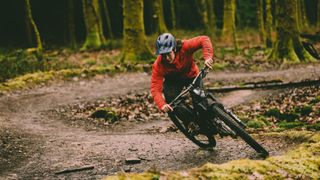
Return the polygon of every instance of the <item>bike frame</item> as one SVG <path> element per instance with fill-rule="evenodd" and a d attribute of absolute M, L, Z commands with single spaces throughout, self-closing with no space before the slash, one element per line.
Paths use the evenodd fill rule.
<path fill-rule="evenodd" d="M 222 137 L 226 136 L 230 136 L 234 138 L 240 137 L 249 145 L 259 153 L 265 157 L 269 155 L 268 151 L 265 149 L 256 141 L 244 130 L 246 127 L 244 123 L 241 120 L 209 93 L 208 94 L 202 86 L 202 80 L 207 74 L 207 67 L 200 70 L 200 72 L 194 79 L 192 83 L 185 88 L 169 105 L 173 108 L 173 111 L 168 113 L 170 117 L 177 126 L 188 138 L 201 147 L 211 147 L 216 145 L 216 142 L 214 136 L 218 134 Z M 193 117 L 194 117 L 192 121 L 198 125 L 187 123 L 187 127 L 183 120 L 178 118 L 178 121 L 175 115 L 175 109 L 180 107 L 183 109 L 188 108 L 185 112 L 190 114 L 192 110 Z M 188 107 L 188 104 L 184 103 L 188 96 L 186 96 L 189 92 L 191 96 L 193 108 Z M 207 136 L 206 142 L 196 138 L 198 134 Z M 179 106 L 182 101 L 184 106 Z M 181 124 L 185 124 L 182 127 Z M 192 130 L 189 132 L 190 128 Z"/>
<path fill-rule="evenodd" d="M 211 123 L 209 123 L 205 122 L 210 119 L 210 115 L 207 111 L 208 109 L 207 94 L 203 88 L 202 85 L 202 79 L 206 76 L 208 72 L 208 68 L 206 67 L 201 69 L 199 74 L 195 77 L 191 84 L 187 86 L 188 87 L 184 90 L 169 104 L 173 109 L 186 99 L 184 96 L 190 93 L 192 99 L 192 103 L 193 107 L 192 112 L 198 125 L 200 126 L 200 128 L 205 130 L 209 132 L 215 129 L 215 127 L 212 127 Z M 202 120 L 200 122 L 200 119 L 204 119 Z"/>
<path fill-rule="evenodd" d="M 202 69 L 201 69 L 200 73 L 194 78 L 193 82 L 174 99 L 169 105 L 173 108 L 180 104 L 182 100 L 184 100 L 185 99 L 181 97 L 185 96 L 188 93 L 190 93 L 192 98 L 194 98 L 193 95 L 193 94 L 198 96 L 203 97 L 200 95 L 204 95 L 201 93 L 205 92 L 201 88 L 198 92 L 197 90 L 200 86 L 201 80 L 206 76 L 207 72 L 206 72 L 208 68 L 206 67 Z"/>
<path fill-rule="evenodd" d="M 203 124 L 206 122 L 200 121 L 198 120 L 200 119 L 204 119 L 208 120 L 208 118 L 213 118 L 209 116 L 211 114 L 207 112 L 209 104 L 208 103 L 208 94 L 201 85 L 202 79 L 205 78 L 208 72 L 208 67 L 205 67 L 200 70 L 199 74 L 195 77 L 191 84 L 189 84 L 185 90 L 184 90 L 169 104 L 173 109 L 186 99 L 184 96 L 190 93 L 192 100 L 193 109 L 192 112 L 194 116 L 198 122 L 197 123 L 204 128 L 216 128 L 214 127 L 208 127 L 207 124 L 212 124 L 210 123 Z M 225 107 L 220 103 L 213 97 L 211 98 L 215 99 L 213 103 L 219 104 L 225 112 L 231 116 L 242 128 L 246 128 L 246 126 L 236 115 L 232 113 L 232 111 Z"/>

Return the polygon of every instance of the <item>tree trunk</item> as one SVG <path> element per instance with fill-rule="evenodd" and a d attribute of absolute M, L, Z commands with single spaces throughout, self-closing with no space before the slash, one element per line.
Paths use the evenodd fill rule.
<path fill-rule="evenodd" d="M 110 37 L 108 38 L 113 39 L 113 33 L 112 31 L 111 22 L 108 9 L 107 7 L 106 0 L 101 0 L 101 1 L 103 8 L 104 15 L 106 20 L 106 24 L 107 32 L 108 32 L 107 37 Z"/>
<path fill-rule="evenodd" d="M 298 0 L 276 0 L 276 18 L 277 26 L 276 24 L 277 33 L 277 37 L 276 41 L 275 46 L 271 54 L 270 59 L 286 63 L 296 63 L 300 61 L 300 60 L 305 61 L 315 61 L 315 59 L 305 50 L 300 41 L 299 36 L 300 33 L 298 28 L 297 15 L 297 11 Z"/>
<path fill-rule="evenodd" d="M 201 20 L 200 24 L 204 26 L 202 27 L 205 27 L 206 31 L 211 32 L 215 32 L 215 17 L 213 9 L 213 1 L 211 0 L 197 0 L 196 2 L 198 6 L 198 12 L 201 16 Z"/>
<path fill-rule="evenodd" d="M 180 2 L 181 4 L 180 0 L 173 0 L 175 4 L 175 8 L 176 12 L 175 10 L 176 14 L 176 28 L 180 28 L 181 26 L 181 22 L 180 17 L 181 15 L 181 11 Z"/>
<path fill-rule="evenodd" d="M 30 4 L 30 0 L 25 0 L 25 3 L 27 15 L 28 20 L 32 27 L 34 34 L 35 32 L 34 36 L 36 39 L 36 46 L 37 46 L 35 50 L 38 54 L 39 55 L 41 55 L 43 50 L 42 42 L 41 39 L 40 34 L 36 25 L 32 16 L 31 6 Z M 29 49 L 32 51 L 34 50 Z"/>
<path fill-rule="evenodd" d="M 172 28 L 175 29 L 176 29 L 177 22 L 176 21 L 175 6 L 174 0 L 170 0 L 170 8 L 171 16 Z"/>
<path fill-rule="evenodd" d="M 264 44 L 266 41 L 265 28 L 264 24 L 263 11 L 263 0 L 258 0 L 257 11 L 258 29 L 259 27 L 259 35 L 261 43 Z"/>
<path fill-rule="evenodd" d="M 74 8 L 73 0 L 68 0 L 67 3 L 68 3 L 67 6 L 67 17 L 68 21 L 67 19 L 68 32 L 69 42 L 72 49 L 76 49 L 77 48 L 77 44 L 76 40 L 75 31 Z"/>
<path fill-rule="evenodd" d="M 208 13 L 208 27 L 210 31 L 210 32 L 215 33 L 216 29 L 216 19 L 214 11 L 214 0 L 206 0 L 206 4 Z"/>
<path fill-rule="evenodd" d="M 159 34 L 163 33 L 168 31 L 164 20 L 163 5 L 163 0 L 152 0 L 153 18 L 153 23 L 155 28 L 155 32 Z"/>
<path fill-rule="evenodd" d="M 237 48 L 236 32 L 235 23 L 235 17 L 236 1 L 234 0 L 225 0 L 224 3 L 223 23 L 222 38 L 223 41 L 229 45 L 230 45 L 232 42 L 234 46 L 236 50 Z"/>
<path fill-rule="evenodd" d="M 306 16 L 305 5 L 304 0 L 298 0 L 297 10 L 298 16 L 298 28 L 303 31 L 304 29 L 305 31 L 308 27 L 308 22 Z"/>
<path fill-rule="evenodd" d="M 266 24 L 265 28 L 266 36 L 266 46 L 267 48 L 271 48 L 273 44 L 272 37 L 273 25 L 272 21 L 273 22 L 271 7 L 271 0 L 266 0 Z"/>
<path fill-rule="evenodd" d="M 151 52 L 147 46 L 143 20 L 143 0 L 123 0 L 123 11 L 124 21 L 123 23 L 124 29 L 123 33 L 124 37 L 124 52 L 122 57 L 122 61 L 128 62 L 136 60 L 149 60 L 152 56 Z"/>
<path fill-rule="evenodd" d="M 25 21 L 26 33 L 26 37 L 28 42 L 28 46 L 33 46 L 34 41 L 33 43 L 32 25 L 29 19 L 28 10 L 28 8 L 25 4 L 24 11 Z"/>
<path fill-rule="evenodd" d="M 206 1 L 207 0 L 196 0 L 198 14 L 201 16 L 201 21 L 200 23 L 203 28 L 204 26 L 206 30 L 209 29 L 208 12 Z"/>
<path fill-rule="evenodd" d="M 317 11 L 317 25 L 320 30 L 320 0 L 318 0 Z"/>
<path fill-rule="evenodd" d="M 105 45 L 106 41 L 103 35 L 102 25 L 101 18 L 99 14 L 99 7 L 98 0 L 82 0 L 84 19 L 87 33 L 85 42 L 80 50 L 93 49 L 99 48 Z"/>

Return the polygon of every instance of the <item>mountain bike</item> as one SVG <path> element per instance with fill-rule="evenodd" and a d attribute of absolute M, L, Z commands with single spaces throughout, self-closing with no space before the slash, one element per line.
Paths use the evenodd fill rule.
<path fill-rule="evenodd" d="M 261 155 L 265 157 L 269 155 L 268 151 L 264 148 L 245 131 L 246 125 L 230 110 L 221 103 L 210 93 L 205 90 L 202 84 L 202 79 L 208 74 L 208 67 L 201 69 L 199 73 L 189 85 L 184 89 L 182 91 L 170 104 L 174 111 L 168 113 L 170 118 L 180 131 L 189 139 L 201 148 L 209 148 L 217 146 L 216 145 L 215 135 L 220 135 L 221 137 L 230 136 L 234 138 L 240 137 L 257 152 Z"/>

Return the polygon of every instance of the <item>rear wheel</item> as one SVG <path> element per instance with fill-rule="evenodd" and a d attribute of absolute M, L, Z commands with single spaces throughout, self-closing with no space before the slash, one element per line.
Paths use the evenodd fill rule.
<path fill-rule="evenodd" d="M 203 130 L 201 130 L 199 125 L 195 123 L 194 118 L 192 111 L 185 106 L 180 106 L 175 108 L 173 112 L 169 113 L 169 117 L 181 132 L 189 139 L 197 145 L 202 148 L 209 148 L 214 147 L 216 146 L 216 142 L 213 134 L 211 133 L 203 132 Z M 190 129 L 190 125 L 195 126 L 193 130 L 191 132 Z"/>
<path fill-rule="evenodd" d="M 266 150 L 249 135 L 238 123 L 217 105 L 213 105 L 212 108 L 213 111 L 216 116 L 217 116 L 228 126 L 239 136 L 249 145 L 259 153 L 265 157 L 269 155 L 268 151 Z"/>

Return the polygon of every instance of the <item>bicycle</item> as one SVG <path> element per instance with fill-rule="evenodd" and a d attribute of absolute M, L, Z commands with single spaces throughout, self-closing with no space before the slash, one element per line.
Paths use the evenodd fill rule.
<path fill-rule="evenodd" d="M 198 75 L 194 79 L 170 104 L 174 111 L 168 113 L 169 117 L 181 132 L 189 139 L 201 148 L 211 148 L 216 146 L 215 136 L 219 134 L 221 137 L 228 136 L 235 138 L 239 136 L 258 153 L 265 157 L 269 155 L 268 151 L 264 148 L 245 131 L 246 126 L 232 111 L 228 109 L 221 103 L 210 93 L 206 92 L 202 85 L 202 79 L 208 74 L 208 67 L 201 69 Z"/>

